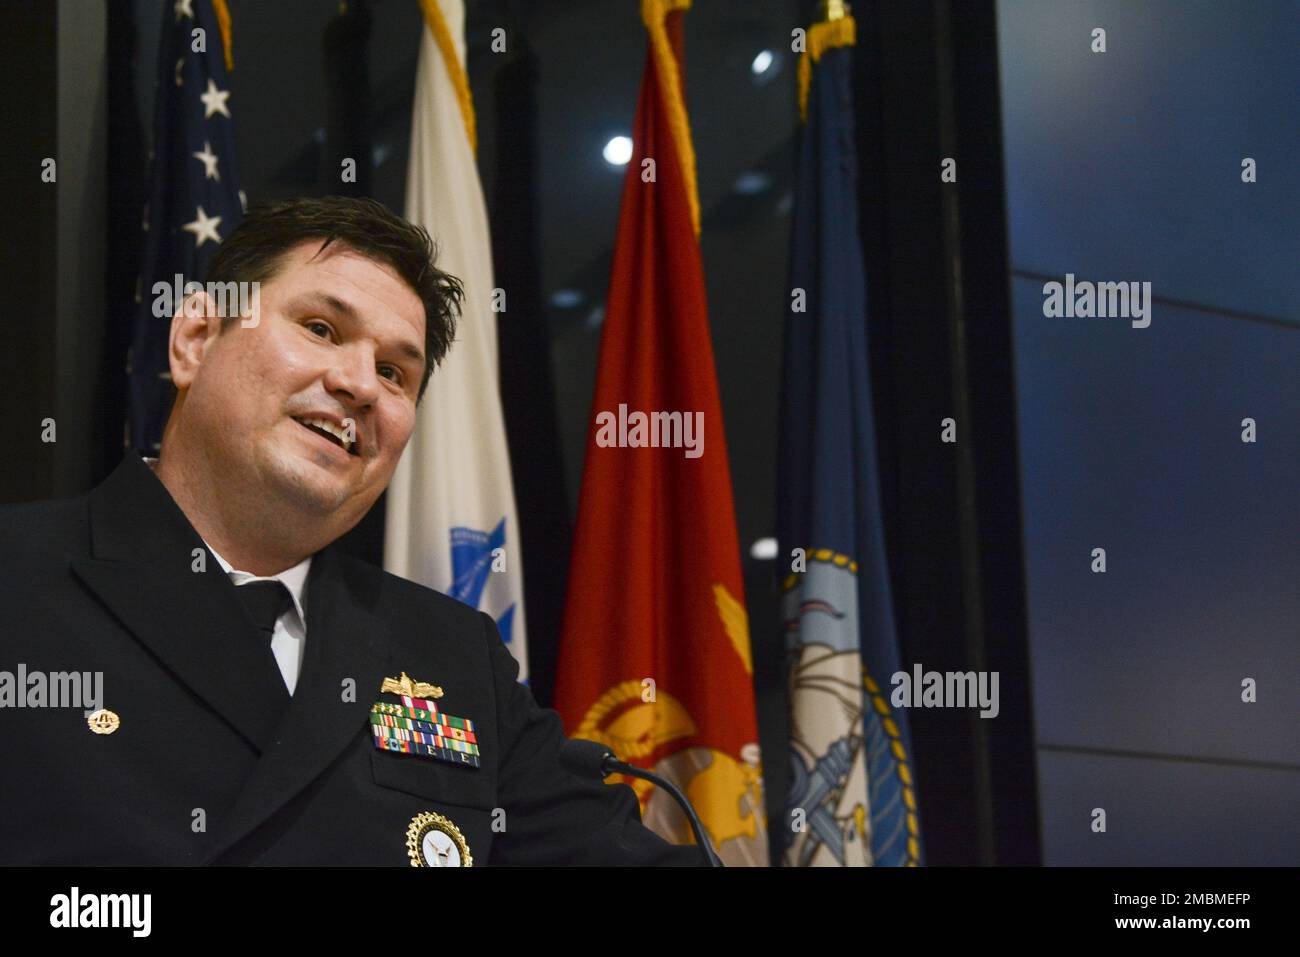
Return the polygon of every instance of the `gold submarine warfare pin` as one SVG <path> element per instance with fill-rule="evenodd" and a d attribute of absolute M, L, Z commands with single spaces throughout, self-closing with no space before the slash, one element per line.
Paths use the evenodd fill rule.
<path fill-rule="evenodd" d="M 381 693 L 391 693 L 401 696 L 439 699 L 444 695 L 442 688 L 425 682 L 414 681 L 403 671 L 400 675 L 400 679 L 384 677 L 381 687 Z"/>
<path fill-rule="evenodd" d="M 466 840 L 455 824 L 444 816 L 433 812 L 425 812 L 415 816 L 408 827 L 407 838 L 407 849 L 412 867 L 472 867 L 473 860 Z"/>

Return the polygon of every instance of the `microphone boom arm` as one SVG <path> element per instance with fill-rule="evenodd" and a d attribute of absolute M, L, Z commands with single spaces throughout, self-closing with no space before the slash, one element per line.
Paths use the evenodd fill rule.
<path fill-rule="evenodd" d="M 683 810 L 690 824 L 697 844 L 701 849 L 710 867 L 725 867 L 714 849 L 696 813 L 685 796 L 674 783 L 650 772 L 620 760 L 611 753 L 607 752 L 602 763 L 602 770 L 607 774 L 620 773 L 647 781 L 666 790 Z"/>

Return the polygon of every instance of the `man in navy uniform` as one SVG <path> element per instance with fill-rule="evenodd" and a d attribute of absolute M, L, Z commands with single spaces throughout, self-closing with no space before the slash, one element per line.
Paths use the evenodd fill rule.
<path fill-rule="evenodd" d="M 461 292 L 458 281 L 437 269 L 428 235 L 370 201 L 325 197 L 252 210 L 214 258 L 208 282 L 260 282 L 260 304 L 241 315 L 199 292 L 171 320 L 168 361 L 177 394 L 156 461 L 132 453 L 88 496 L 0 508 L 1 669 L 22 665 L 27 673 L 103 673 L 99 709 L 20 707 L 0 699 L 0 863 L 115 864 L 430 865 L 584 863 L 695 864 L 696 848 L 671 846 L 643 826 L 632 789 L 577 777 L 560 765 L 561 720 L 535 703 L 490 616 L 356 559 L 332 544 L 363 517 L 387 486 L 405 447 L 430 373 L 452 343 Z"/>

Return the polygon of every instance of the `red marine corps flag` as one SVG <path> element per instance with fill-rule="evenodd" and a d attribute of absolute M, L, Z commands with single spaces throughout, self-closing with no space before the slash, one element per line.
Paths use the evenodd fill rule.
<path fill-rule="evenodd" d="M 643 0 L 641 7 L 650 42 L 635 123 L 633 155 L 625 179 L 568 588 L 555 700 L 571 736 L 602 742 L 624 760 L 655 771 L 677 784 L 694 804 L 719 854 L 728 865 L 769 863 L 749 638 L 728 462 L 708 321 L 700 249 L 694 155 L 683 95 L 681 21 L 690 0 Z M 692 831 L 670 797 L 643 781 L 627 779 L 640 799 L 644 823 L 671 841 L 688 844 Z"/>

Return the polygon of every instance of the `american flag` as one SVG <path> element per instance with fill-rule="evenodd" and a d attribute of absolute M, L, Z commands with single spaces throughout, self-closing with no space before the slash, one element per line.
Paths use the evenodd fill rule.
<path fill-rule="evenodd" d="M 160 35 L 148 201 L 142 215 L 143 253 L 136 286 L 131 348 L 128 354 L 129 412 L 124 445 L 146 455 L 156 455 L 175 394 L 170 378 L 167 350 L 172 311 L 154 315 L 163 309 L 155 283 L 164 283 L 169 290 L 191 281 L 203 281 L 209 261 L 240 220 L 246 201 L 239 187 L 229 83 L 229 17 L 224 0 L 163 0 L 163 27 Z"/>

